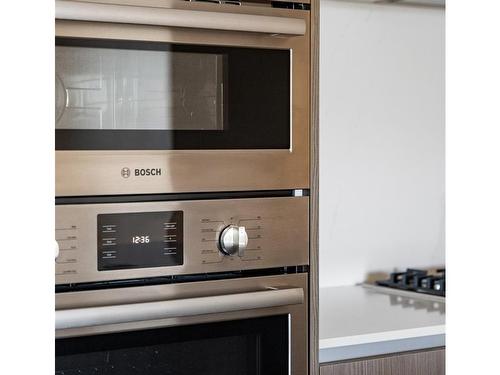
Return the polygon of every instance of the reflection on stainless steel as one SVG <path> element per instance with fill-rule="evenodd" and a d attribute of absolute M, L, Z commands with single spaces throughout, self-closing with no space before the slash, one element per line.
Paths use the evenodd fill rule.
<path fill-rule="evenodd" d="M 219 110 L 222 99 L 222 55 L 181 52 L 79 47 L 56 46 L 56 108 L 59 108 L 59 97 L 67 93 L 65 112 L 56 117 L 56 129 L 102 129 L 125 130 L 141 129 L 158 130 L 222 130 L 222 114 Z"/>
<path fill-rule="evenodd" d="M 68 105 L 68 93 L 60 76 L 56 72 L 55 77 L 55 119 L 56 127 L 64 113 L 65 109 Z"/>

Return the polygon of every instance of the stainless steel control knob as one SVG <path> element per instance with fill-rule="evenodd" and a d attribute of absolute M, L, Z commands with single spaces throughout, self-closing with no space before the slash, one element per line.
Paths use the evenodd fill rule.
<path fill-rule="evenodd" d="M 234 225 L 230 225 L 222 230 L 219 240 L 219 245 L 220 249 L 224 254 L 229 255 L 234 255 L 243 256 L 248 243 L 248 237 L 246 232 L 245 227 L 242 227 Z"/>

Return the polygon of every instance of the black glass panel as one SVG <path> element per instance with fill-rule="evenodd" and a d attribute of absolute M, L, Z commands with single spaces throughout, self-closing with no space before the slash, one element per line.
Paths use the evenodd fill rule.
<path fill-rule="evenodd" d="M 55 366 L 57 375 L 85 375 L 89 374 L 124 375 L 138 374 L 147 375 L 281 375 L 288 374 L 288 315 L 270 317 L 158 329 L 62 339 L 56 340 L 56 361 Z"/>
<path fill-rule="evenodd" d="M 144 212 L 105 214 L 97 214 L 97 247 L 98 271 L 154 267 L 183 265 L 183 211 L 165 211 L 163 212 Z"/>
<path fill-rule="evenodd" d="M 236 149 L 290 149 L 290 50 L 285 50 L 174 44 L 155 42 L 62 38 L 56 38 L 56 150 L 113 150 Z"/>

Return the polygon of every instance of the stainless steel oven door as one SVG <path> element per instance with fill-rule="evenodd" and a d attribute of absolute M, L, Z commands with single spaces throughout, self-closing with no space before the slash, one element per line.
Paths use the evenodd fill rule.
<path fill-rule="evenodd" d="M 56 373 L 61 375 L 77 373 L 108 374 L 174 374 L 178 375 L 203 373 L 207 375 L 242 374 L 252 375 L 307 374 L 308 351 L 307 330 L 307 274 L 286 275 L 191 283 L 56 294 Z"/>
<path fill-rule="evenodd" d="M 102 0 L 98 2 L 56 1 L 56 196 L 71 196 L 155 193 L 300 189 L 309 187 L 309 12 L 305 10 L 278 9 L 267 6 L 240 6 L 178 1 L 118 1 Z"/>

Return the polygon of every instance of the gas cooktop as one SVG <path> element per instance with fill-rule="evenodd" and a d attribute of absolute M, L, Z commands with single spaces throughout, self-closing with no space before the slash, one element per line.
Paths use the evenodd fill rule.
<path fill-rule="evenodd" d="M 405 272 L 395 272 L 390 274 L 390 278 L 387 280 L 382 280 L 376 281 L 376 284 L 381 286 L 403 290 L 439 296 L 445 296 L 445 269 L 438 269 L 434 272 L 430 272 L 426 270 L 412 269 L 408 268 Z"/>

